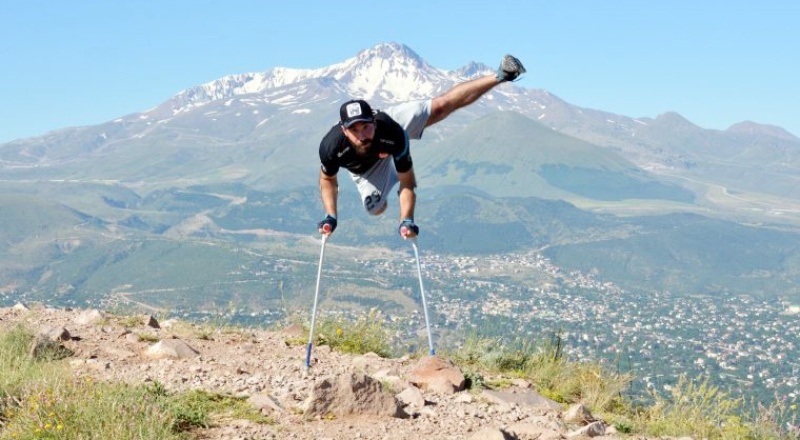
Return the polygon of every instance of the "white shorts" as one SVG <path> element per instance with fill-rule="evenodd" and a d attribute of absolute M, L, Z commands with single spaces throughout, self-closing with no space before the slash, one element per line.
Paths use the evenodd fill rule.
<path fill-rule="evenodd" d="M 431 99 L 426 100 L 406 102 L 389 107 L 382 111 L 388 115 L 406 130 L 410 139 L 421 139 L 422 134 L 430 115 L 432 103 Z"/>
<path fill-rule="evenodd" d="M 356 174 L 349 172 L 358 189 L 365 210 L 372 215 L 377 215 L 384 210 L 389 192 L 398 182 L 398 178 L 393 159 L 391 156 L 379 161 L 363 174 Z M 430 114 L 432 100 L 405 102 L 389 107 L 382 111 L 388 115 L 405 129 L 410 139 L 420 139 Z"/>

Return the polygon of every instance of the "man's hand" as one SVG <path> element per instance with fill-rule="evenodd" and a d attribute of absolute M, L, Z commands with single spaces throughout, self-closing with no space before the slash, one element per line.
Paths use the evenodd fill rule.
<path fill-rule="evenodd" d="M 419 233 L 419 227 L 415 224 L 413 219 L 407 218 L 402 221 L 399 226 L 398 231 L 400 235 L 403 239 L 415 238 Z"/>
<path fill-rule="evenodd" d="M 322 220 L 318 223 L 318 227 L 320 234 L 329 236 L 333 233 L 337 226 L 337 219 L 329 214 Z"/>

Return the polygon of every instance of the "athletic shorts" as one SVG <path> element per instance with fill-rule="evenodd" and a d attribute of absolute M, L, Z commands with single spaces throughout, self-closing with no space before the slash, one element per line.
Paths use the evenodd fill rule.
<path fill-rule="evenodd" d="M 358 189 L 365 210 L 372 215 L 382 212 L 387 202 L 389 191 L 399 182 L 393 159 L 391 156 L 379 161 L 363 174 L 356 174 L 349 172 Z M 420 139 L 430 114 L 432 100 L 423 100 L 400 103 L 382 110 L 405 129 L 410 139 Z"/>

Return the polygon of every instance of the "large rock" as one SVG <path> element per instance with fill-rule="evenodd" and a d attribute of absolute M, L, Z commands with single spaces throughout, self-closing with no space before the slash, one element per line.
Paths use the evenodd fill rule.
<path fill-rule="evenodd" d="M 278 400 L 271 396 L 266 394 L 255 394 L 250 396 L 247 400 L 248 403 L 265 415 L 280 414 L 284 412 L 282 407 Z"/>
<path fill-rule="evenodd" d="M 556 410 L 560 411 L 563 407 L 560 403 L 544 397 L 530 389 L 523 389 L 512 387 L 502 391 L 490 390 L 484 390 L 481 395 L 489 401 L 501 405 L 517 405 L 525 407 L 543 408 Z"/>
<path fill-rule="evenodd" d="M 380 365 L 381 357 L 377 354 L 373 352 L 371 352 L 358 356 L 353 357 L 351 360 L 353 367 L 364 372 L 368 374 L 377 370 L 377 366 Z"/>
<path fill-rule="evenodd" d="M 469 440 L 515 440 L 516 438 L 511 434 L 500 429 L 489 427 L 484 427 L 474 434 Z"/>
<path fill-rule="evenodd" d="M 30 310 L 29 307 L 22 303 L 19 302 L 15 304 L 12 309 L 16 311 L 28 311 Z"/>
<path fill-rule="evenodd" d="M 591 437 L 589 438 L 603 436 L 605 433 L 606 427 L 605 423 L 601 421 L 597 421 L 583 427 L 579 429 L 566 434 L 565 437 L 569 439 L 576 438 Z"/>
<path fill-rule="evenodd" d="M 580 404 L 574 404 L 564 413 L 562 417 L 564 421 L 568 423 L 572 423 L 581 425 L 585 425 L 594 422 L 595 420 L 591 413 L 584 405 Z"/>
<path fill-rule="evenodd" d="M 323 378 L 315 383 L 307 400 L 304 415 L 308 420 L 316 416 L 323 417 L 331 415 L 342 417 L 353 415 L 372 415 L 401 418 L 408 417 L 398 400 L 390 393 L 383 389 L 381 383 L 364 374 L 352 373 L 334 377 Z"/>
<path fill-rule="evenodd" d="M 57 360 L 64 359 L 73 355 L 73 351 L 65 347 L 58 342 L 43 336 L 39 336 L 32 341 L 29 352 L 30 357 L 37 360 Z"/>
<path fill-rule="evenodd" d="M 543 426 L 532 423 L 524 423 L 511 424 L 507 429 L 508 432 L 513 433 L 515 437 L 521 440 L 561 440 L 564 438 L 560 430 L 550 426 Z"/>
<path fill-rule="evenodd" d="M 397 399 L 406 406 L 410 407 L 412 409 L 422 409 L 425 405 L 425 400 L 423 394 L 416 386 L 410 386 L 400 393 L 396 395 Z"/>
<path fill-rule="evenodd" d="M 46 326 L 41 328 L 39 334 L 41 336 L 54 341 L 68 341 L 72 339 L 71 335 L 67 329 L 63 327 L 53 326 Z"/>
<path fill-rule="evenodd" d="M 199 355 L 200 353 L 185 342 L 179 339 L 165 339 L 149 347 L 145 352 L 146 356 L 153 359 L 180 359 L 191 358 Z"/>
<path fill-rule="evenodd" d="M 409 377 L 409 381 L 413 384 L 422 389 L 444 394 L 451 394 L 458 391 L 462 391 L 465 387 L 466 381 L 462 372 L 449 361 L 433 356 L 429 356 L 421 359 L 411 371 Z"/>
<path fill-rule="evenodd" d="M 294 323 L 282 329 L 282 332 L 287 336 L 294 338 L 303 338 L 308 336 L 308 330 L 300 324 Z"/>
<path fill-rule="evenodd" d="M 144 317 L 144 322 L 145 326 L 156 329 L 160 329 L 161 327 L 159 323 L 156 318 L 151 315 L 148 315 Z"/>
<path fill-rule="evenodd" d="M 90 309 L 82 311 L 75 319 L 76 324 L 85 325 L 96 324 L 106 321 L 106 314 L 96 309 Z"/>

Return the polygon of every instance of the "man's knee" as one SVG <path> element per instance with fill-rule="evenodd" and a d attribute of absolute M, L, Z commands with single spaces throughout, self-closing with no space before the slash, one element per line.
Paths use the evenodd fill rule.
<path fill-rule="evenodd" d="M 442 120 L 448 116 L 454 110 L 452 106 L 448 106 L 449 102 L 444 98 L 440 96 L 435 98 L 431 101 L 430 112 L 429 116 L 426 122 L 426 126 L 430 126 Z"/>
<path fill-rule="evenodd" d="M 366 196 L 362 199 L 363 205 L 366 211 L 371 215 L 379 215 L 385 211 L 387 205 L 387 201 L 381 192 L 375 189 L 372 193 Z"/>
<path fill-rule="evenodd" d="M 377 207 L 373 206 L 372 208 L 365 206 L 365 208 L 370 215 L 377 216 L 382 214 L 386 209 L 388 205 L 385 201 L 384 203 Z"/>

